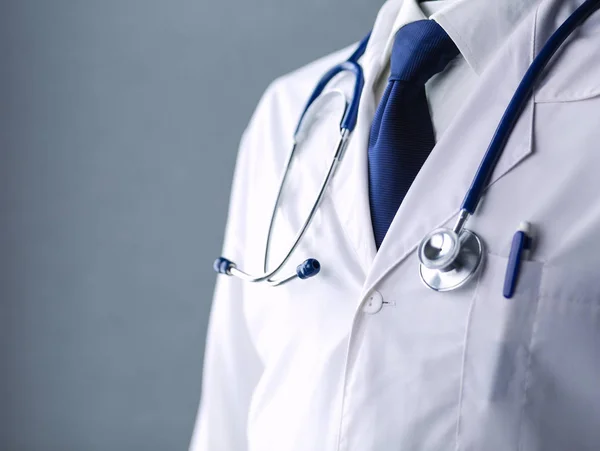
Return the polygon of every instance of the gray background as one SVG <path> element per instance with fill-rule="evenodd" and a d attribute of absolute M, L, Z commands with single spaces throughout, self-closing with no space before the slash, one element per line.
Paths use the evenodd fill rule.
<path fill-rule="evenodd" d="M 200 393 L 203 344 L 214 279 L 211 264 L 220 249 L 233 166 L 239 138 L 262 91 L 273 78 L 361 38 L 372 25 L 380 0 L 242 0 L 223 2 L 200 0 L 0 0 L 0 339 L 2 354 L 0 378 L 0 451 L 183 450 L 188 446 Z"/>

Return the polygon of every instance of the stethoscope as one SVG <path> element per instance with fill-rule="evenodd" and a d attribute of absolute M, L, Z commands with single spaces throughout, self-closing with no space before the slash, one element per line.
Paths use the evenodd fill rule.
<path fill-rule="evenodd" d="M 358 109 L 364 81 L 363 71 L 357 60 L 364 54 L 369 39 L 370 33 L 359 44 L 356 50 L 346 61 L 331 68 L 319 81 L 308 101 L 296 127 L 292 150 L 286 162 L 269 225 L 263 261 L 263 274 L 252 275 L 239 269 L 235 263 L 221 256 L 214 262 L 214 268 L 218 273 L 235 276 L 250 282 L 265 282 L 274 287 L 297 278 L 307 279 L 319 273 L 321 266 L 317 259 L 310 258 L 301 263 L 294 273 L 277 279 L 273 279 L 288 261 L 311 223 L 347 147 L 350 136 L 356 125 Z M 600 0 L 585 0 L 560 26 L 551 36 L 530 65 L 513 95 L 499 123 L 462 203 L 457 221 L 453 228 L 444 227 L 433 230 L 424 237 L 418 247 L 417 253 L 420 263 L 419 271 L 422 281 L 430 288 L 436 291 L 449 291 L 462 286 L 476 274 L 483 260 L 484 248 L 481 239 L 472 231 L 464 227 L 476 210 L 485 189 L 515 125 L 532 93 L 533 89 L 551 58 L 575 29 L 600 7 Z M 267 267 L 274 222 L 281 196 L 294 154 L 306 131 L 304 123 L 314 112 L 314 106 L 318 104 L 317 100 L 326 96 L 343 96 L 345 106 L 340 124 L 340 135 L 332 161 L 321 185 L 316 199 L 305 221 L 293 240 L 293 244 L 278 265 L 269 271 Z M 342 92 L 337 90 L 329 91 L 321 97 L 326 86 L 335 76 L 344 71 L 352 72 L 356 78 L 350 103 Z"/>

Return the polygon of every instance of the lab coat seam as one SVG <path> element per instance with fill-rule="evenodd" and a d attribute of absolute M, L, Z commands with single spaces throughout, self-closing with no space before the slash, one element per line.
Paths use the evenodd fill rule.
<path fill-rule="evenodd" d="M 525 372 L 525 378 L 523 384 L 523 390 L 518 428 L 517 437 L 517 451 L 521 451 L 523 444 L 523 426 L 525 414 L 525 410 L 528 398 L 528 393 L 530 388 L 530 384 L 532 360 L 532 347 L 539 323 L 539 310 L 542 293 L 541 287 L 543 286 L 544 278 L 546 274 L 545 267 L 541 266 L 541 274 L 539 279 L 539 283 L 537 288 L 536 301 L 533 324 L 532 325 L 528 348 L 528 357 Z"/>
<path fill-rule="evenodd" d="M 528 265 L 537 265 L 550 268 L 554 266 L 547 264 L 547 260 L 538 258 L 529 258 L 521 264 Z M 502 255 L 496 252 L 486 251 L 486 256 L 494 257 L 502 260 L 505 262 L 507 262 L 509 258 L 508 255 Z M 543 298 L 545 297 L 542 293 L 541 297 Z M 534 250 L 535 253 L 535 247 Z"/>
<path fill-rule="evenodd" d="M 355 311 L 351 325 L 350 331 L 348 337 L 348 343 L 346 349 L 345 361 L 343 369 L 340 408 L 340 413 L 337 437 L 337 442 L 336 451 L 340 451 L 345 443 L 343 443 L 342 435 L 344 420 L 347 416 L 345 411 L 346 407 L 346 395 L 348 383 L 348 376 L 349 364 L 352 354 L 353 349 L 352 346 L 354 337 L 361 331 L 356 329 L 362 325 L 359 323 L 360 313 L 360 309 L 363 302 L 361 302 Z"/>
<path fill-rule="evenodd" d="M 505 260 L 505 261 L 509 259 L 507 255 L 501 255 L 497 253 L 487 251 L 486 254 L 490 256 Z M 535 259 L 529 259 L 524 262 L 527 264 L 534 264 L 545 265 L 545 260 Z"/>
<path fill-rule="evenodd" d="M 360 313 L 364 300 L 365 294 L 361 293 L 360 297 L 361 301 L 356 308 L 350 325 L 350 329 L 348 336 L 344 363 L 343 368 L 340 406 L 339 415 L 339 420 L 337 434 L 337 443 L 335 451 L 340 451 L 345 444 L 342 437 L 344 421 L 347 416 L 346 411 L 347 399 L 348 377 L 349 366 L 353 352 L 353 344 L 357 335 L 361 332 Z"/>
<path fill-rule="evenodd" d="M 560 302 L 565 306 L 570 305 L 592 307 L 600 307 L 600 300 L 594 297 L 570 296 L 566 294 L 557 295 L 556 284 L 549 284 L 550 288 L 545 284 L 540 284 L 540 303 L 544 305 L 544 301 L 551 301 Z M 565 264 L 547 263 L 544 260 L 543 264 L 544 270 L 554 270 L 564 268 Z"/>
<path fill-rule="evenodd" d="M 482 276 L 483 271 L 480 271 L 477 277 L 477 285 L 472 297 L 467 317 L 465 331 L 463 352 L 461 366 L 461 377 L 459 391 L 459 395 L 457 413 L 457 418 L 455 439 L 456 441 L 455 451 L 460 451 L 461 429 L 462 405 L 464 390 L 465 371 L 469 336 L 472 314 L 474 309 L 481 285 L 480 281 Z"/>
<path fill-rule="evenodd" d="M 562 264 L 554 263 L 546 263 L 545 266 L 550 269 L 558 269 L 567 265 Z"/>
<path fill-rule="evenodd" d="M 539 298 L 540 300 L 540 304 L 544 304 L 544 301 L 554 301 L 563 302 L 564 306 L 573 305 L 583 307 L 581 306 L 590 307 L 600 307 L 600 301 L 591 299 L 587 300 L 573 300 L 565 299 L 565 296 L 559 296 L 553 295 L 542 291 Z"/>
<path fill-rule="evenodd" d="M 531 111 L 528 115 L 524 110 L 523 114 L 523 121 L 528 117 L 528 131 L 523 139 L 519 143 L 515 145 L 515 150 L 512 155 L 512 159 L 508 160 L 505 168 L 500 167 L 498 174 L 493 174 L 492 178 L 486 188 L 486 191 L 509 173 L 520 163 L 533 153 L 534 114 L 535 110 L 535 105 L 532 98 L 527 105 L 531 107 Z"/>
<path fill-rule="evenodd" d="M 536 104 L 558 104 L 580 102 L 596 98 L 600 96 L 600 87 L 586 91 L 574 92 L 564 97 L 560 97 L 560 96 L 554 93 L 555 97 L 548 97 L 536 98 L 535 101 Z"/>

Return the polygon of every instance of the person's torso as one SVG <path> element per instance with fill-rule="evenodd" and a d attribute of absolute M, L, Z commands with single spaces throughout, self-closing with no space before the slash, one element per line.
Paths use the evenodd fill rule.
<path fill-rule="evenodd" d="M 366 187 L 366 141 L 375 106 L 368 69 L 357 129 L 332 184 L 306 236 L 287 268 L 291 270 L 308 256 L 318 258 L 323 268 L 317 277 L 275 288 L 247 284 L 244 307 L 248 326 L 265 369 L 253 397 L 247 424 L 250 451 L 480 450 L 551 451 L 600 449 L 600 283 L 598 274 L 600 223 L 600 62 L 600 15 L 593 16 L 559 54 L 522 114 L 508 142 L 484 199 L 468 225 L 485 243 L 484 264 L 476 280 L 461 289 L 446 293 L 431 292 L 420 280 L 415 249 L 422 236 L 436 227 L 453 224 L 462 200 L 504 109 L 537 50 L 574 7 L 550 2 L 526 17 L 488 66 L 439 141 L 412 186 L 374 259 Z M 248 234 L 243 265 L 260 273 L 270 211 L 298 115 L 318 78 L 332 65 L 343 60 L 348 50 L 323 59 L 272 85 L 250 127 L 253 161 Z M 338 117 L 326 111 L 299 152 L 286 187 L 273 239 L 273 262 L 286 250 L 310 208 L 331 157 L 338 134 Z M 521 221 L 531 221 L 537 234 L 530 260 L 524 263 L 513 299 L 504 299 L 502 290 L 512 236 Z M 332 85 L 351 93 L 352 77 L 344 75 Z"/>

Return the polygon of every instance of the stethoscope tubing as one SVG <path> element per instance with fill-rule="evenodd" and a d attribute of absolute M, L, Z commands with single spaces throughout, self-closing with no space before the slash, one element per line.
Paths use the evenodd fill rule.
<path fill-rule="evenodd" d="M 302 226 L 298 232 L 290 249 L 286 255 L 278 265 L 268 275 L 264 280 L 273 286 L 277 286 L 297 277 L 297 273 L 292 274 L 279 280 L 271 280 L 272 276 L 278 273 L 287 262 L 295 250 L 311 223 L 321 203 L 327 188 L 331 181 L 340 162 L 349 139 L 350 131 L 343 128 L 338 142 L 334 156 L 325 177 L 322 182 L 316 199 Z M 263 262 L 263 270 L 267 276 L 268 259 L 270 252 L 270 245 L 276 216 L 280 201 L 281 196 L 292 158 L 297 146 L 295 144 L 286 165 L 283 178 L 280 183 L 278 192 L 270 220 Z"/>
<path fill-rule="evenodd" d="M 573 32 L 579 26 L 600 7 L 600 0 L 585 0 L 559 27 L 551 36 L 542 48 L 529 67 L 518 86 L 496 129 L 492 139 L 461 205 L 461 210 L 465 211 L 470 215 L 474 214 L 499 159 L 516 123 L 530 98 L 536 83 L 540 78 L 549 61 L 564 42 Z"/>

